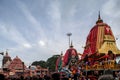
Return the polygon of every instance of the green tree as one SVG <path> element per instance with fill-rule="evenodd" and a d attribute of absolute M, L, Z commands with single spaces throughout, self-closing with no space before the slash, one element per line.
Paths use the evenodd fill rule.
<path fill-rule="evenodd" d="M 52 57 L 48 58 L 46 64 L 47 62 L 47 68 L 48 66 L 50 71 L 55 71 L 56 62 L 57 58 L 61 55 L 53 55 Z"/>
<path fill-rule="evenodd" d="M 38 65 L 44 68 L 47 68 L 46 62 L 42 60 L 38 61 L 35 61 L 31 64 L 37 66 L 38 66 Z"/>

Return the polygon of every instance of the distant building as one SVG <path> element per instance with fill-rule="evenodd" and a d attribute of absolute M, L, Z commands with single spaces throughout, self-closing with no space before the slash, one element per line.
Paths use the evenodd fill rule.
<path fill-rule="evenodd" d="M 5 56 L 3 56 L 2 64 L 2 68 L 3 72 L 8 74 L 9 75 L 10 74 L 11 75 L 23 73 L 26 68 L 28 68 L 24 65 L 24 61 L 23 63 L 22 61 L 20 58 L 19 59 L 17 55 L 13 60 L 12 60 L 10 56 L 9 57 L 7 50 Z"/>
<path fill-rule="evenodd" d="M 48 69 L 47 68 L 43 68 L 40 66 L 30 66 L 30 71 L 29 69 L 30 73 L 30 76 L 39 75 L 42 77 L 48 73 Z"/>
<path fill-rule="evenodd" d="M 24 65 L 24 61 L 23 63 L 22 61 L 17 55 L 11 62 L 9 66 L 8 65 L 8 70 L 9 68 L 10 72 L 14 72 L 15 74 L 19 74 L 23 73 L 26 68 L 28 68 Z"/>
<path fill-rule="evenodd" d="M 2 67 L 3 69 L 7 69 L 12 60 L 10 56 L 9 56 L 7 51 L 6 50 L 6 54 L 3 58 Z"/>
<path fill-rule="evenodd" d="M 22 60 L 17 56 L 12 60 L 10 56 L 9 57 L 7 50 L 6 53 L 4 57 L 3 58 L 2 69 L 0 69 L 0 73 L 5 73 L 3 74 L 8 76 L 17 75 L 22 75 L 26 76 L 30 75 L 28 76 L 40 75 L 41 77 L 47 74 L 48 73 L 48 69 L 47 68 L 43 68 L 39 66 L 31 66 L 28 68 L 27 68 Z"/>

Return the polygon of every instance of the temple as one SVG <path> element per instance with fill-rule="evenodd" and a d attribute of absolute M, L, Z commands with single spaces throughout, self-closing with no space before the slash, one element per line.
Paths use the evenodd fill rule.
<path fill-rule="evenodd" d="M 43 76 L 48 73 L 48 69 L 47 68 L 43 68 L 39 66 L 31 66 L 27 67 L 21 59 L 17 56 L 12 60 L 7 51 L 6 52 L 6 53 L 3 57 L 3 58 L 2 62 L 3 60 L 2 64 L 3 63 L 2 67 L 2 71 L 0 68 L 0 72 L 3 73 L 5 74 L 3 75 L 10 76 L 14 76 L 17 75 L 15 76 L 24 75 L 24 77 L 26 76 L 30 76 L 39 75 Z"/>
<path fill-rule="evenodd" d="M 17 55 L 11 62 L 9 66 L 8 67 L 10 71 L 15 70 L 15 73 L 23 73 L 23 68 L 25 70 L 27 68 L 24 64 L 24 62 L 22 62 L 22 61 Z"/>
<path fill-rule="evenodd" d="M 3 60 L 2 65 L 3 69 L 7 69 L 12 60 L 10 56 L 9 56 L 7 51 L 6 50 L 6 54 L 3 58 Z"/>

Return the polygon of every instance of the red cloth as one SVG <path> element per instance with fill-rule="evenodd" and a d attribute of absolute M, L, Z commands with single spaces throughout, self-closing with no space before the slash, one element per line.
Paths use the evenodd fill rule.
<path fill-rule="evenodd" d="M 96 52 L 96 46 L 97 38 L 98 26 L 94 26 L 89 33 L 89 34 L 86 41 L 86 46 L 84 50 L 83 54 L 92 54 Z"/>
<path fill-rule="evenodd" d="M 97 50 L 96 46 L 98 33 L 98 27 L 100 26 L 96 25 L 90 30 L 90 31 L 86 41 L 86 45 L 84 50 L 82 58 L 84 58 L 86 54 L 95 54 Z M 101 27 L 104 27 L 104 34 L 107 35 L 112 35 L 113 37 L 112 31 L 110 27 L 111 26 L 106 25 L 108 24 L 102 23 L 104 26 Z"/>
<path fill-rule="evenodd" d="M 65 54 L 63 59 L 64 65 L 67 65 L 69 61 L 69 57 L 70 59 L 72 55 L 78 56 L 77 53 L 77 51 L 73 48 L 71 48 L 67 50 Z"/>
<path fill-rule="evenodd" d="M 103 56 L 96 60 L 105 59 L 109 57 L 108 55 L 107 55 L 105 55 Z"/>

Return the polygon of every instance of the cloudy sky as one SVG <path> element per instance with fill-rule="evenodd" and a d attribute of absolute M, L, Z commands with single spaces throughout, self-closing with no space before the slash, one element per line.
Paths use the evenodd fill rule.
<path fill-rule="evenodd" d="M 68 37 L 66 34 L 70 32 L 72 33 L 71 39 L 75 48 L 76 48 L 78 52 L 82 53 L 83 52 L 83 48 L 81 48 L 85 45 L 86 39 L 86 38 L 90 30 L 95 24 L 98 18 L 98 14 L 99 10 L 101 12 L 101 16 L 104 22 L 111 26 L 112 29 L 115 36 L 119 38 L 120 37 L 120 0 L 0 0 L 0 52 L 2 52 L 8 50 L 9 54 L 13 60 L 16 56 L 18 56 L 28 65 L 32 63 L 33 61 L 46 60 L 53 55 L 58 54 L 60 54 L 62 50 L 64 54 L 67 48 L 68 50 Z M 116 41 L 119 49 L 120 49 L 120 38 Z M 0 55 L 0 64 L 2 59 L 2 55 Z"/>

